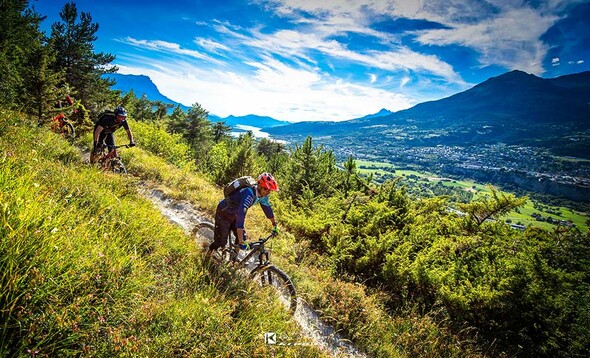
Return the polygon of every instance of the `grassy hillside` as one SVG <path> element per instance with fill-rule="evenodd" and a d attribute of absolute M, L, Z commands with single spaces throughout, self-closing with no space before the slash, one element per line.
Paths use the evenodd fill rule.
<path fill-rule="evenodd" d="M 189 201 L 212 216 L 219 197 L 219 189 L 197 174 L 186 157 L 187 152 L 175 137 L 152 125 L 139 122 L 131 123 L 139 147 L 120 151 L 132 176 L 103 174 L 82 161 L 79 148 L 65 142 L 45 128 L 38 128 L 17 114 L 3 112 L 0 117 L 0 195 L 2 224 L 0 266 L 2 270 L 0 301 L 2 307 L 0 355 L 75 355 L 110 356 L 118 354 L 152 356 L 270 356 L 273 352 L 282 356 L 315 357 L 325 354 L 312 346 L 270 347 L 263 343 L 263 332 L 277 332 L 291 341 L 307 342 L 296 323 L 287 316 L 279 303 L 269 303 L 269 298 L 244 282 L 234 278 L 225 271 L 211 270 L 203 266 L 200 249 L 177 227 L 166 220 L 137 190 L 138 185 L 161 188 L 170 196 Z M 361 285 L 333 279 L 328 261 L 309 250 L 307 242 L 297 242 L 292 234 L 284 232 L 272 247 L 275 262 L 291 275 L 301 297 L 314 306 L 325 320 L 354 341 L 357 347 L 373 356 L 387 357 L 420 356 L 481 356 L 473 341 L 466 335 L 451 334 L 451 329 L 431 315 L 423 316 L 415 308 L 407 307 L 393 318 L 384 311 L 380 292 L 371 292 Z M 253 236 L 267 230 L 261 209 L 253 209 L 246 222 Z M 83 148 L 91 141 L 88 135 L 77 143 Z"/>
<path fill-rule="evenodd" d="M 0 356 L 42 355 L 47 356 L 79 355 L 100 356 L 269 356 L 316 357 L 326 355 L 313 346 L 266 346 L 263 340 L 264 333 L 272 331 L 293 342 L 309 342 L 281 305 L 224 269 L 212 269 L 203 265 L 200 248 L 176 226 L 168 222 L 137 190 L 156 187 L 172 197 L 188 201 L 211 217 L 221 193 L 220 189 L 196 172 L 186 145 L 156 125 L 131 121 L 138 147 L 120 151 L 131 175 L 123 176 L 101 173 L 81 160 L 80 148 L 87 149 L 91 140 L 88 134 L 73 147 L 45 128 L 32 125 L 18 114 L 2 112 L 0 116 L 0 240 L 1 289 L 0 294 Z M 334 225 L 329 238 L 339 241 L 325 254 L 313 247 L 322 244 L 315 238 L 330 220 L 337 222 L 340 214 L 331 197 L 316 203 L 322 207 L 314 212 L 297 211 L 279 197 L 272 197 L 278 220 L 297 229 L 298 237 L 285 231 L 272 243 L 273 261 L 292 277 L 300 297 L 313 306 L 324 319 L 371 357 L 481 357 L 506 355 L 494 342 L 481 343 L 476 329 L 450 321 L 448 308 L 434 302 L 435 308 L 424 312 L 422 302 L 386 293 L 374 285 L 370 288 L 342 274 L 342 265 L 348 262 L 370 267 L 371 259 L 383 259 L 380 245 L 391 241 L 370 241 L 367 235 L 366 255 L 357 260 L 349 246 L 355 243 L 343 223 Z M 454 280 L 452 270 L 443 272 L 442 248 L 434 246 L 414 263 L 403 264 L 408 282 L 415 274 L 426 280 L 437 279 L 437 272 L 442 272 L 441 283 L 423 284 L 422 289 L 441 287 L 442 296 L 465 306 L 452 307 L 459 312 L 469 306 L 456 291 L 468 284 Z M 437 237 L 437 232 L 411 233 L 394 255 L 386 255 L 389 267 L 397 267 L 392 260 L 403 260 L 411 242 L 420 243 L 420 236 Z M 249 213 L 247 223 L 251 237 L 261 235 L 270 228 L 259 207 Z M 353 208 L 349 215 L 365 231 L 380 223 L 363 222 L 361 210 Z M 430 228 L 430 216 L 417 211 L 415 219 Z M 473 278 L 474 283 L 483 287 L 465 294 L 477 298 L 487 286 Z M 458 236 L 456 255 L 471 244 Z M 533 291 L 540 299 L 530 298 L 544 309 L 542 292 Z M 424 213 L 436 202 L 422 201 Z M 444 220 L 446 230 L 452 230 L 453 218 Z M 472 263 L 461 266 L 463 271 L 479 261 L 476 256 Z M 124 133 L 118 133 L 118 143 L 125 143 Z M 376 204 L 368 203 L 368 209 L 381 210 Z M 491 296 L 492 302 L 502 302 L 502 297 Z M 528 279 L 535 279 L 535 270 Z M 563 287 L 556 284 L 556 293 Z"/>
<path fill-rule="evenodd" d="M 0 116 L 0 308 L 0 356 L 64 356 L 68 355 L 123 356 L 271 356 L 273 347 L 264 345 L 263 334 L 268 331 L 287 332 L 295 339 L 301 339 L 298 326 L 289 318 L 280 305 L 251 287 L 248 282 L 233 279 L 224 272 L 212 271 L 202 265 L 200 252 L 193 241 L 167 220 L 137 192 L 138 180 L 133 177 L 104 174 L 82 162 L 79 150 L 44 128 L 37 128 L 17 114 L 2 112 Z M 322 356 L 321 352 L 312 347 L 282 347 L 281 356 Z M 150 155 L 138 148 L 128 152 L 138 166 Z M 150 158 L 152 172 L 159 163 Z"/>

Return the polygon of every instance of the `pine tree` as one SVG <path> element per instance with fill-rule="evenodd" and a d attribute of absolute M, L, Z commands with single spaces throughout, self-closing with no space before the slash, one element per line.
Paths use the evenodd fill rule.
<path fill-rule="evenodd" d="M 237 144 L 237 148 L 233 151 L 233 155 L 231 155 L 226 171 L 226 177 L 224 181 L 228 182 L 233 179 L 239 177 L 246 175 L 252 175 L 254 168 L 254 152 L 253 147 L 254 139 L 251 132 L 247 132 L 239 137 Z"/>
<path fill-rule="evenodd" d="M 154 119 L 154 115 L 152 111 L 153 103 L 148 98 L 146 94 L 144 94 L 135 102 L 135 111 L 133 114 L 134 118 L 139 121 L 150 121 Z"/>
<path fill-rule="evenodd" d="M 37 117 L 40 123 L 47 122 L 61 110 L 55 107 L 56 103 L 63 100 L 68 94 L 68 88 L 60 85 L 64 83 L 64 72 L 52 72 L 49 67 L 55 60 L 53 54 L 45 47 L 35 44 L 36 50 L 32 52 L 23 75 L 25 86 L 25 90 L 28 95 L 27 111 Z"/>
<path fill-rule="evenodd" d="M 208 113 L 200 104 L 195 103 L 189 110 L 185 118 L 179 117 L 174 120 L 171 120 L 168 124 L 168 130 L 172 132 L 181 134 L 194 151 L 195 155 L 195 162 L 201 166 L 205 165 L 207 160 L 207 154 L 211 148 L 213 143 L 213 135 L 211 127 L 211 123 L 208 119 Z"/>
<path fill-rule="evenodd" d="M 284 150 L 285 146 L 281 143 L 265 138 L 262 138 L 258 143 L 256 147 L 257 154 L 262 155 L 269 159 L 275 155 L 280 153 Z"/>
<path fill-rule="evenodd" d="M 177 105 L 174 109 L 172 113 L 169 118 L 170 121 L 173 122 L 177 122 L 185 120 L 186 116 L 187 118 L 187 113 L 179 106 L 181 105 Z"/>
<path fill-rule="evenodd" d="M 0 5 L 0 104 L 6 107 L 19 108 L 28 107 L 30 111 L 39 113 L 39 106 L 31 103 L 31 86 L 23 76 L 35 70 L 29 66 L 34 66 L 41 50 L 42 34 L 39 30 L 39 25 L 43 18 L 28 8 L 28 1 L 22 0 L 1 0 Z"/>
<path fill-rule="evenodd" d="M 333 194 L 335 189 L 338 185 L 336 162 L 333 152 L 324 150 L 322 146 L 314 147 L 312 142 L 312 138 L 309 136 L 302 145 L 297 145 L 295 150 L 291 156 L 286 175 L 288 179 L 285 194 L 298 199 L 304 192 L 305 188 L 311 191 L 315 196 L 326 195 L 328 196 Z"/>
<path fill-rule="evenodd" d="M 155 108 L 155 110 L 153 113 L 154 120 L 159 121 L 163 120 L 167 116 L 168 110 L 173 108 L 174 106 L 171 104 L 163 102 L 158 100 L 159 101 L 153 101 L 152 103 Z"/>
<path fill-rule="evenodd" d="M 215 143 L 219 143 L 219 142 L 229 138 L 230 136 L 229 134 L 231 130 L 231 127 L 227 125 L 225 121 L 221 121 L 219 122 L 215 122 L 212 127 L 213 132 L 214 140 Z"/>
<path fill-rule="evenodd" d="M 54 71 L 65 69 L 67 84 L 71 86 L 74 95 L 80 99 L 84 106 L 90 110 L 95 116 L 108 105 L 112 105 L 114 99 L 114 93 L 109 90 L 114 81 L 102 77 L 103 74 L 116 72 L 117 68 L 109 65 L 116 57 L 106 53 L 95 53 L 93 42 L 97 39 L 96 34 L 100 25 L 93 23 L 90 13 L 81 12 L 79 18 L 76 3 L 65 3 L 60 15 L 62 22 L 57 22 L 52 25 L 51 39 L 53 48 L 57 55 L 57 59 L 54 65 Z"/>

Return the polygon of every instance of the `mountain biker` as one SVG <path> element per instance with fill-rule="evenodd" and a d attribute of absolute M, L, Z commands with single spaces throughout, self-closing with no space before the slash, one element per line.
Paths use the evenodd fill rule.
<path fill-rule="evenodd" d="M 55 103 L 54 108 L 57 109 L 62 110 L 70 107 L 73 106 L 74 102 L 70 95 L 65 95 L 67 96 L 63 100 L 59 100 Z M 59 120 L 62 119 L 66 118 L 65 114 L 62 112 L 53 117 L 54 122 Z M 77 111 L 75 108 L 73 111 L 75 114 Z M 65 101 L 66 103 L 63 102 Z"/>
<path fill-rule="evenodd" d="M 238 249 L 244 249 L 243 243 L 245 238 L 244 222 L 246 214 L 249 208 L 259 202 L 265 215 L 271 222 L 273 226 L 273 232 L 278 233 L 278 228 L 274 216 L 272 208 L 268 199 L 268 195 L 273 191 L 278 191 L 278 184 L 272 175 L 266 172 L 259 175 L 255 185 L 251 187 L 245 187 L 235 191 L 227 198 L 222 199 L 217 206 L 215 218 L 214 240 L 209 247 L 207 254 L 207 258 L 217 249 L 226 245 L 230 231 L 231 229 L 237 239 Z"/>
<path fill-rule="evenodd" d="M 129 146 L 131 147 L 135 146 L 133 135 L 126 120 L 127 112 L 124 107 L 118 106 L 112 113 L 106 112 L 100 115 L 99 120 L 95 123 L 94 130 L 94 141 L 93 150 L 91 156 L 91 163 L 95 162 L 98 156 L 98 153 L 104 143 L 107 145 L 109 152 L 113 150 L 115 145 L 115 142 L 113 133 L 122 126 L 126 130 L 129 141 Z"/>

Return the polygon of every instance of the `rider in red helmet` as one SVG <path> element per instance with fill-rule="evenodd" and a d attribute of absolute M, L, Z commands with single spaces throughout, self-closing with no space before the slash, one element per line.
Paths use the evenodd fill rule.
<path fill-rule="evenodd" d="M 269 173 L 263 172 L 265 173 L 260 174 L 257 180 L 258 186 L 259 188 L 263 188 L 269 191 L 278 191 L 278 185 L 276 181 L 273 176 Z"/>
<path fill-rule="evenodd" d="M 278 229 L 268 197 L 271 192 L 279 190 L 277 182 L 271 174 L 266 172 L 259 175 L 256 181 L 248 177 L 243 177 L 235 180 L 227 185 L 234 185 L 236 189 L 219 202 L 216 212 L 215 219 L 214 241 L 209 247 L 208 256 L 215 250 L 226 245 L 230 231 L 233 231 L 237 239 L 238 247 L 245 248 L 243 244 L 245 236 L 244 224 L 246 214 L 249 208 L 259 202 L 262 209 L 266 216 L 271 222 L 274 232 L 278 234 Z M 240 184 L 240 179 L 249 178 L 251 182 L 244 184 Z"/>

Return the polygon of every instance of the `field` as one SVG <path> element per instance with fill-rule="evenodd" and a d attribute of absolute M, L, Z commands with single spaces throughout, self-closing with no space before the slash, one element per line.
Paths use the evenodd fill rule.
<path fill-rule="evenodd" d="M 478 183 L 466 180 L 457 180 L 448 178 L 444 178 L 432 173 L 426 172 L 421 172 L 404 168 L 402 169 L 392 164 L 372 161 L 357 161 L 357 166 L 361 174 L 368 175 L 373 173 L 375 182 L 381 183 L 386 180 L 401 177 L 401 183 L 411 191 L 414 186 L 421 189 L 418 191 L 424 191 L 424 187 L 430 187 L 441 186 L 457 190 L 458 192 L 463 191 L 473 193 L 473 198 L 490 193 L 490 191 L 485 183 Z M 565 207 L 556 207 L 529 200 L 523 207 L 519 208 L 517 212 L 512 212 L 504 218 L 509 223 L 527 226 L 535 226 L 551 230 L 561 223 L 571 222 L 582 231 L 588 230 L 588 213 L 578 212 Z"/>

